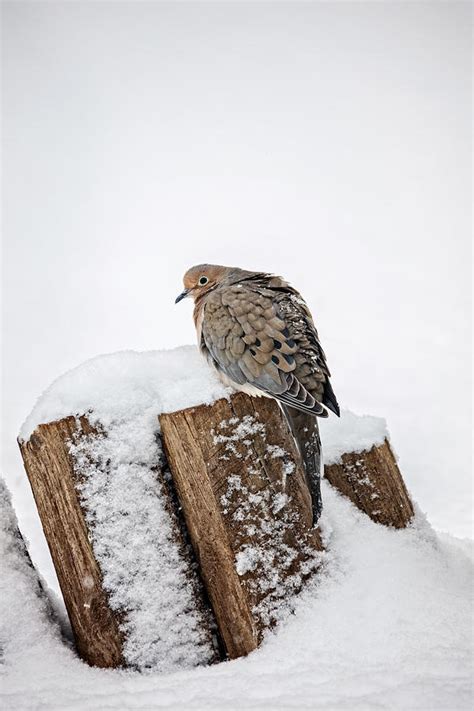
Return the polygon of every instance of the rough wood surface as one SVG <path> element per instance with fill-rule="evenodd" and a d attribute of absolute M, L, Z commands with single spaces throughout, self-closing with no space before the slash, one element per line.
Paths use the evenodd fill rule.
<path fill-rule="evenodd" d="M 94 557 L 84 516 L 75 486 L 76 476 L 67 443 L 81 430 L 86 435 L 94 432 L 85 416 L 78 419 L 70 417 L 38 427 L 27 442 L 19 442 L 21 452 L 58 578 L 73 631 L 79 655 L 89 664 L 101 667 L 117 667 L 123 664 L 122 647 L 123 641 L 119 626 L 120 620 L 109 607 L 106 594 L 103 589 L 101 572 Z"/>
<path fill-rule="evenodd" d="M 280 408 L 268 398 L 253 398 L 238 392 L 231 399 L 163 415 L 159 418 L 167 458 L 203 579 L 227 653 L 232 658 L 247 654 L 258 646 L 266 629 L 273 625 L 281 609 L 301 587 L 305 578 L 319 565 L 322 546 L 318 531 L 312 528 L 312 504 L 296 446 Z"/>
<path fill-rule="evenodd" d="M 342 455 L 340 463 L 324 466 L 324 476 L 328 481 L 374 521 L 389 526 L 400 528 L 406 527 L 414 515 L 413 506 L 389 443 L 386 439 L 382 445 L 372 447 L 369 451 L 357 453 L 346 453 Z"/>
<path fill-rule="evenodd" d="M 102 667 L 128 666 L 123 654 L 124 638 L 120 628 L 124 613 L 117 612 L 109 606 L 100 568 L 93 551 L 85 512 L 82 507 L 76 486 L 84 480 L 79 465 L 70 451 L 70 445 L 97 433 L 85 417 L 68 417 L 61 420 L 38 426 L 28 442 L 19 442 L 24 462 L 65 602 L 79 655 L 91 665 Z M 202 632 L 208 639 L 210 649 L 214 648 L 214 656 L 210 655 L 210 662 L 219 661 L 221 657 L 213 640 L 215 636 L 215 624 L 203 594 L 202 585 L 196 572 L 192 550 L 177 514 L 178 505 L 172 485 L 166 481 L 165 472 L 156 471 L 161 483 L 162 501 L 169 515 L 180 556 L 187 562 L 194 603 L 202 618 Z"/>

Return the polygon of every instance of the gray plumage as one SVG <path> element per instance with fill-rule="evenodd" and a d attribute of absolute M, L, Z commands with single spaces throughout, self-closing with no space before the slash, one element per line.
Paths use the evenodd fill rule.
<path fill-rule="evenodd" d="M 212 265 L 198 265 L 187 272 L 184 279 L 185 290 L 176 301 L 191 293 L 195 302 L 194 316 L 200 349 L 225 382 L 249 393 L 273 397 L 281 403 L 301 452 L 313 501 L 314 520 L 318 519 L 321 509 L 320 486 L 320 442 L 316 417 L 328 417 L 328 408 L 339 416 L 339 408 L 329 380 L 330 374 L 311 314 L 301 295 L 281 278 L 270 274 Z"/>

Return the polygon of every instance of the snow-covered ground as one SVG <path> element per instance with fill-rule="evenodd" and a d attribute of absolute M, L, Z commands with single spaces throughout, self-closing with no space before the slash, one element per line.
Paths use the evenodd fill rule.
<path fill-rule="evenodd" d="M 59 377 L 42 396 L 21 429 L 21 437 L 27 440 L 37 424 L 72 414 L 88 413 L 89 420 L 104 427 L 114 446 L 107 454 L 112 460 L 108 483 L 100 468 L 91 471 L 85 505 L 102 538 L 93 539 L 97 557 L 106 570 L 105 583 L 115 593 L 117 608 L 133 609 L 126 632 L 131 635 L 130 661 L 154 667 L 153 673 L 93 670 L 81 662 L 61 636 L 46 600 L 40 595 L 33 570 L 25 560 L 7 495 L 2 495 L 1 637 L 4 657 L 3 698 L 6 709 L 200 708 L 453 709 L 469 709 L 471 701 L 473 551 L 469 543 L 435 532 L 418 509 L 412 526 L 400 531 L 376 525 L 325 483 L 322 525 L 327 547 L 323 570 L 298 599 L 294 614 L 285 616 L 276 631 L 268 635 L 262 647 L 247 658 L 210 667 L 189 668 L 206 660 L 206 650 L 194 632 L 193 620 L 180 619 L 177 631 L 174 618 L 189 605 L 185 588 L 181 590 L 182 564 L 170 548 L 162 511 L 153 504 L 160 492 L 147 490 L 146 470 L 155 463 L 157 413 L 211 401 L 229 394 L 191 346 L 170 351 L 142 353 L 127 352 L 98 357 Z M 382 440 L 387 433 L 384 420 L 346 413 L 324 424 L 322 435 L 330 461 L 338 460 L 347 439 L 349 449 L 362 449 Z M 162 599 L 152 617 L 143 602 L 154 588 Z M 164 646 L 151 647 L 154 631 L 171 632 Z M 113 506 L 128 509 L 124 524 L 114 525 Z M 163 531 L 158 538 L 149 535 L 158 524 Z M 152 502 L 149 510 L 139 505 L 143 497 Z M 133 538 L 135 520 L 140 526 L 140 537 Z M 129 565 L 133 558 L 144 570 Z M 172 610 L 164 601 L 172 595 Z M 134 586 L 127 586 L 127 573 Z M 134 604 L 141 614 L 133 615 Z"/>

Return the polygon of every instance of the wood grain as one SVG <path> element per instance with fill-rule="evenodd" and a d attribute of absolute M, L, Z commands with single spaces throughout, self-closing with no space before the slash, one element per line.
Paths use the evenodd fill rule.
<path fill-rule="evenodd" d="M 19 442 L 23 458 L 70 620 L 78 653 L 88 664 L 101 667 L 113 667 L 128 666 L 123 653 L 125 640 L 120 627 L 126 613 L 117 612 L 110 607 L 99 564 L 95 559 L 86 514 L 81 504 L 77 486 L 83 479 L 79 463 L 70 452 L 70 442 L 78 443 L 83 438 L 97 433 L 85 417 L 68 418 L 38 426 L 28 442 Z M 161 482 L 161 501 L 168 513 L 180 557 L 187 561 L 187 573 L 194 605 L 201 619 L 201 632 L 208 642 L 211 663 L 220 660 L 221 656 L 217 648 L 215 625 L 197 573 L 191 547 L 182 526 L 177 512 L 178 506 L 173 488 L 166 478 L 164 471 L 155 471 Z"/>
<path fill-rule="evenodd" d="M 343 454 L 339 463 L 324 466 L 324 477 L 344 495 L 348 497 L 358 508 L 369 516 L 374 522 L 397 528 L 405 528 L 414 516 L 413 506 L 390 445 L 386 438 L 382 445 L 374 446 L 369 450 L 358 453 L 350 452 Z"/>
<path fill-rule="evenodd" d="M 285 419 L 276 402 L 266 398 L 253 398 L 237 392 L 228 400 L 222 399 L 210 406 L 201 406 L 163 415 L 159 418 L 167 458 L 203 579 L 227 653 L 232 658 L 247 654 L 258 646 L 266 629 L 273 625 L 284 602 L 288 602 L 301 587 L 306 577 L 317 567 L 322 546 L 318 531 L 312 528 L 312 505 L 299 454 Z"/>
<path fill-rule="evenodd" d="M 73 631 L 79 655 L 89 664 L 101 667 L 116 667 L 124 664 L 122 652 L 123 639 L 119 628 L 120 618 L 110 609 L 102 583 L 102 575 L 93 553 L 84 516 L 75 486 L 76 475 L 68 444 L 77 433 L 90 434 L 94 432 L 86 417 L 77 418 L 68 417 L 61 420 L 38 426 L 28 442 L 19 442 L 21 452 L 57 575 Z"/>

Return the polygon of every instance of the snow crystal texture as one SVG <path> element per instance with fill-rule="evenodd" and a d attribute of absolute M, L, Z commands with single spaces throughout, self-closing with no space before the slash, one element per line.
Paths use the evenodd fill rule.
<path fill-rule="evenodd" d="M 296 469 L 289 453 L 280 447 L 267 442 L 267 426 L 255 416 L 245 415 L 240 421 L 236 416 L 221 422 L 212 432 L 214 443 L 222 445 L 219 460 L 239 459 L 246 472 L 245 482 L 240 474 L 234 473 L 228 477 L 225 491 L 220 498 L 221 511 L 234 531 L 235 568 L 254 603 L 252 610 L 255 617 L 264 629 L 280 621 L 290 609 L 294 593 L 300 590 L 304 581 L 322 562 L 322 556 L 310 543 L 311 534 L 301 525 L 300 513 L 289 495 L 292 490 L 290 477 Z M 273 474 L 269 479 L 266 462 L 273 464 Z M 256 450 L 264 453 L 256 460 Z M 235 465 L 235 460 L 231 470 L 240 471 Z"/>
<path fill-rule="evenodd" d="M 214 656 L 207 617 L 197 604 L 191 571 L 176 541 L 176 529 L 166 508 L 162 482 L 157 479 L 161 452 L 155 431 L 149 430 L 139 417 L 129 422 L 110 424 L 107 434 L 77 436 L 69 447 L 82 481 L 78 486 L 82 505 L 85 511 L 95 557 L 99 563 L 110 608 L 125 613 L 121 626 L 125 638 L 123 652 L 127 666 L 164 672 L 209 663 Z"/>

